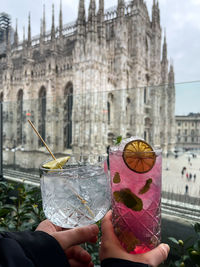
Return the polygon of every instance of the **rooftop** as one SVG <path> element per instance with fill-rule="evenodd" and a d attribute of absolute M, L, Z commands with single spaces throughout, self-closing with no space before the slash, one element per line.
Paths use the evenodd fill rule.
<path fill-rule="evenodd" d="M 198 117 L 199 118 L 200 117 L 200 113 L 191 113 L 193 112 L 189 113 L 188 115 L 176 115 L 176 119 L 181 118 L 186 118 L 184 119 L 189 118 L 197 118 Z"/>

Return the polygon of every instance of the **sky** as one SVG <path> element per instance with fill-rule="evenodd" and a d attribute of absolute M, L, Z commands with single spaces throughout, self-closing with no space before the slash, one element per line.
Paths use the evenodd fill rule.
<path fill-rule="evenodd" d="M 168 57 L 169 61 L 172 60 L 174 66 L 176 87 L 176 115 L 186 115 L 190 112 L 200 112 L 200 81 L 200 55 L 200 21 L 199 17 L 200 11 L 200 0 L 158 0 L 160 9 L 161 23 L 162 31 L 166 30 L 166 34 L 168 49 Z M 30 11 L 31 15 L 31 28 L 32 36 L 38 35 L 40 32 L 40 19 L 42 18 L 43 10 L 43 6 L 45 3 L 47 30 L 50 30 L 51 26 L 51 15 L 52 5 L 54 2 L 55 8 L 55 23 L 58 27 L 58 19 L 60 3 L 60 0 L 20 0 L 16 1 L 12 0 L 8 0 L 4 1 L 1 1 L 0 12 L 7 12 L 12 18 L 12 24 L 15 29 L 15 20 L 18 19 L 18 29 L 20 41 L 22 40 L 23 32 L 23 27 L 25 27 L 25 33 L 27 37 L 28 15 Z M 63 18 L 63 23 L 65 24 L 77 20 L 78 6 L 79 0 L 62 0 Z M 106 9 L 117 5 L 118 0 L 104 0 Z M 151 12 L 153 0 L 146 0 L 147 7 L 151 18 Z M 89 0 L 85 0 L 85 6 L 87 11 L 89 4 Z M 96 0 L 97 5 L 98 7 L 98 0 Z"/>

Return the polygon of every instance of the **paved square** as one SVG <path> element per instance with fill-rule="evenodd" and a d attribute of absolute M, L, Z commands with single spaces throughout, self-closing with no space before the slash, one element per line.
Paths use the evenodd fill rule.
<path fill-rule="evenodd" d="M 191 157 L 193 156 L 187 152 L 183 154 L 182 154 L 177 158 L 173 157 L 175 156 L 163 157 L 163 165 L 162 186 L 162 190 L 165 191 L 177 193 L 181 194 L 185 194 L 186 192 L 186 185 L 188 185 L 188 195 L 198 197 L 200 197 L 200 155 L 195 152 L 194 152 L 196 156 L 195 158 Z M 183 176 L 182 175 L 182 171 L 183 167 L 186 167 L 186 169 Z M 196 179 L 194 178 L 194 174 L 196 174 Z M 188 174 L 188 178 L 187 179 L 186 174 Z M 189 177 L 191 173 L 191 180 Z"/>

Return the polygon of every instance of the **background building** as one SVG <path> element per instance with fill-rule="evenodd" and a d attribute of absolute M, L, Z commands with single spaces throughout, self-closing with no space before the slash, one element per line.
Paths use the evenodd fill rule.
<path fill-rule="evenodd" d="M 134 0 L 125 4 L 124 0 L 119 0 L 116 8 L 104 12 L 104 0 L 99 0 L 98 11 L 95 0 L 90 0 L 87 19 L 86 16 L 84 0 L 79 0 L 77 21 L 71 24 L 63 25 L 62 14 L 62 7 L 60 7 L 59 20 L 59 27 L 54 26 L 54 5 L 52 9 L 52 22 L 51 31 L 46 31 L 45 9 L 41 23 L 40 36 L 31 38 L 31 25 L 30 14 L 28 21 L 28 37 L 21 42 L 18 41 L 17 26 L 14 36 L 14 42 L 12 46 L 7 42 L 6 56 L 0 60 L 0 96 L 4 103 L 4 149 L 14 146 L 23 146 L 24 152 L 23 158 L 27 157 L 26 165 L 30 159 L 30 151 L 37 151 L 41 153 L 45 150 L 38 141 L 27 122 L 27 117 L 31 118 L 37 128 L 55 153 L 78 152 L 103 153 L 114 137 L 121 135 L 126 138 L 132 135 L 141 136 L 153 145 L 161 145 L 165 153 L 173 151 L 175 143 L 175 91 L 173 66 L 168 64 L 166 35 L 162 39 L 162 31 L 160 23 L 160 12 L 158 2 L 153 1 L 152 12 L 152 18 L 150 18 L 145 2 L 141 0 Z"/>
<path fill-rule="evenodd" d="M 6 47 L 8 40 L 8 38 L 12 45 L 14 38 L 14 32 L 12 28 L 11 27 L 11 19 L 9 15 L 5 13 L 0 13 L 0 57 L 5 56 L 6 51 Z M 8 36 L 9 35 L 11 36 Z"/>
<path fill-rule="evenodd" d="M 188 150 L 196 149 L 199 150 L 200 148 L 200 113 L 191 113 L 186 116 L 176 116 L 176 147 L 178 148 L 182 148 Z"/>

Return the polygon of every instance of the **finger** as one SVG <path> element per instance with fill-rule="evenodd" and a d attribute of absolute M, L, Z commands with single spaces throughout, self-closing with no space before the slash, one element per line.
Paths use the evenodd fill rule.
<path fill-rule="evenodd" d="M 154 267 L 156 267 L 160 264 L 167 259 L 170 249 L 170 247 L 166 244 L 163 243 L 159 245 L 159 246 L 152 250 L 148 252 L 143 254 L 133 255 L 132 256 L 132 260 L 135 261 L 145 263 L 150 265 Z"/>
<path fill-rule="evenodd" d="M 90 255 L 86 250 L 79 246 L 74 246 L 70 248 L 65 251 L 65 253 L 68 259 L 72 259 L 71 258 L 75 259 L 79 259 L 80 262 L 87 263 L 89 264 L 91 261 L 91 257 Z"/>
<path fill-rule="evenodd" d="M 88 242 L 92 239 L 98 235 L 99 230 L 97 225 L 89 225 L 91 226 L 78 227 L 70 230 L 54 233 L 53 232 L 52 236 L 57 239 L 63 249 L 65 250 L 70 247 L 76 245 L 83 243 Z"/>
<path fill-rule="evenodd" d="M 93 267 L 94 265 L 92 262 L 88 263 L 88 264 L 77 261 L 79 260 L 74 259 L 70 259 L 69 261 L 70 267 Z"/>
<path fill-rule="evenodd" d="M 112 211 L 109 211 L 105 216 L 103 220 L 102 221 L 101 227 L 102 233 L 102 242 L 111 241 L 119 245 L 120 245 L 120 243 L 115 234 L 114 231 L 112 223 Z"/>
<path fill-rule="evenodd" d="M 160 264 L 167 259 L 170 249 L 170 247 L 166 244 L 160 244 L 159 246 L 152 250 L 147 253 L 149 254 L 145 256 L 148 256 L 150 258 L 150 262 L 148 264 L 153 266 L 154 267 L 158 266 Z"/>
<path fill-rule="evenodd" d="M 92 237 L 88 242 L 95 244 L 97 242 L 98 238 L 98 236 L 94 236 L 96 237 Z"/>
<path fill-rule="evenodd" d="M 37 226 L 36 231 L 43 231 L 49 234 L 51 234 L 53 232 L 57 231 L 61 231 L 62 229 L 61 227 L 57 226 L 52 223 L 47 219 L 43 221 L 38 225 L 38 228 Z"/>
<path fill-rule="evenodd" d="M 96 243 L 98 239 L 98 236 L 94 236 L 96 237 L 92 237 L 91 240 L 87 241 L 90 243 Z M 65 230 L 70 230 L 70 228 L 62 228 L 63 232 Z"/>
<path fill-rule="evenodd" d="M 112 224 L 112 213 L 108 212 L 104 218 L 102 222 L 102 244 L 100 252 L 100 258 L 103 259 L 109 256 L 110 257 L 126 259 L 134 262 L 138 262 L 148 264 L 154 267 L 158 266 L 161 263 L 167 258 L 170 249 L 168 245 L 166 244 L 160 244 L 159 246 L 152 250 L 148 252 L 143 254 L 139 254 L 135 255 L 127 253 L 121 246 L 119 241 L 114 232 L 114 230 Z"/>

